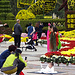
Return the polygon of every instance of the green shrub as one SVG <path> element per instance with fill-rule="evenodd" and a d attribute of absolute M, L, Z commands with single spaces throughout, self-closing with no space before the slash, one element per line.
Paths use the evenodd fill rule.
<path fill-rule="evenodd" d="M 15 17 L 12 13 L 8 13 L 6 16 L 6 20 L 14 20 L 15 18 Z"/>
<path fill-rule="evenodd" d="M 0 20 L 5 20 L 6 14 L 7 13 L 0 13 Z"/>
<path fill-rule="evenodd" d="M 48 27 L 43 27 L 43 31 L 47 31 L 48 29 Z"/>
<path fill-rule="evenodd" d="M 11 8 L 10 1 L 6 0 L 1 0 L 0 3 L 0 20 L 6 20 L 6 16 L 8 12 L 9 14 L 11 12 Z"/>
<path fill-rule="evenodd" d="M 60 22 L 63 23 L 65 22 L 65 19 L 33 19 L 31 20 L 21 20 L 21 23 L 20 24 L 23 30 L 23 32 L 25 32 L 27 27 L 29 23 L 32 23 L 34 27 L 35 25 L 35 23 L 39 21 L 41 21 L 44 25 L 45 28 L 43 28 L 45 33 L 45 30 L 47 30 L 47 26 L 49 26 L 44 24 L 47 23 L 45 24 L 51 23 L 52 25 L 53 22 L 58 23 Z M 14 28 L 13 27 L 16 22 L 16 20 L 2 20 L 1 19 L 2 23 L 7 23 L 8 24 L 10 28 Z M 65 28 L 65 24 L 63 28 L 62 28 L 58 26 L 59 28 L 57 29 L 61 30 L 59 29 L 64 30 Z"/>
<path fill-rule="evenodd" d="M 42 15 L 36 15 L 36 19 L 44 19 L 44 16 Z"/>

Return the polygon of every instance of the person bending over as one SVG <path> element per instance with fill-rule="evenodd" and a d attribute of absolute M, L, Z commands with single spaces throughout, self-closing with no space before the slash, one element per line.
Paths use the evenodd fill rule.
<path fill-rule="evenodd" d="M 1 68 L 7 57 L 13 52 L 15 52 L 15 51 L 17 47 L 13 45 L 10 45 L 8 49 L 1 53 L 0 58 L 0 68 Z"/>
<path fill-rule="evenodd" d="M 22 57 L 21 56 L 22 51 L 20 49 L 16 49 L 15 53 L 14 53 L 9 56 L 8 57 L 4 63 L 1 69 L 1 71 L 7 74 L 12 74 L 16 72 L 16 75 L 19 75 L 20 73 L 23 69 L 23 68 L 27 66 L 27 60 L 24 61 Z"/>

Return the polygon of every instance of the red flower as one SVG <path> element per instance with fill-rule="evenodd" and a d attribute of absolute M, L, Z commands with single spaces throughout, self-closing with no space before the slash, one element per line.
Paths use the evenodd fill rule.
<path fill-rule="evenodd" d="M 53 55 L 59 55 L 57 56 L 61 55 L 61 53 L 56 51 L 57 52 L 49 52 L 44 55 L 50 57 Z"/>

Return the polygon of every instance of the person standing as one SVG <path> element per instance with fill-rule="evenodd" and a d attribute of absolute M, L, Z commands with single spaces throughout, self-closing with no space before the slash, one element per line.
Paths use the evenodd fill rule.
<path fill-rule="evenodd" d="M 38 32 L 39 30 L 38 35 L 39 40 L 41 37 L 43 25 L 44 24 L 39 21 L 39 23 L 38 21 L 39 27 Z"/>
<path fill-rule="evenodd" d="M 35 25 L 35 31 L 33 35 L 33 40 L 36 41 L 35 47 L 36 46 L 38 46 L 38 41 L 37 43 L 38 38 L 37 33 L 38 35 L 39 30 L 38 32 L 39 26 L 39 24 L 37 22 Z"/>
<path fill-rule="evenodd" d="M 32 39 L 33 34 L 35 31 L 35 29 L 32 25 L 32 23 L 29 23 L 29 26 L 27 28 L 28 33 L 28 37 Z"/>
<path fill-rule="evenodd" d="M 58 43 L 59 43 L 58 36 L 58 31 L 56 27 L 52 27 L 51 30 L 50 34 L 49 32 L 50 38 L 50 49 L 52 52 L 57 51 Z"/>
<path fill-rule="evenodd" d="M 14 26 L 14 36 L 15 34 L 14 38 L 15 46 L 20 47 L 21 37 L 22 29 L 20 24 L 20 20 L 18 19 L 17 18 L 17 22 Z"/>
<path fill-rule="evenodd" d="M 50 52 L 50 41 L 49 36 L 50 28 L 51 24 L 49 23 L 48 22 L 48 26 L 47 35 L 47 52 Z"/>

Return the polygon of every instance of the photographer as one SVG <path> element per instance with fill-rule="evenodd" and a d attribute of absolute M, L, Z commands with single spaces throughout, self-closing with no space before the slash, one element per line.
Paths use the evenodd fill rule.
<path fill-rule="evenodd" d="M 17 72 L 16 75 L 19 75 L 20 73 L 23 69 L 23 68 L 27 66 L 27 60 L 24 61 L 21 56 L 22 51 L 20 49 L 16 49 L 15 53 L 14 53 L 9 56 L 8 57 L 4 63 L 2 69 L 1 67 L 1 71 L 7 74 L 12 74 L 16 72 Z"/>

